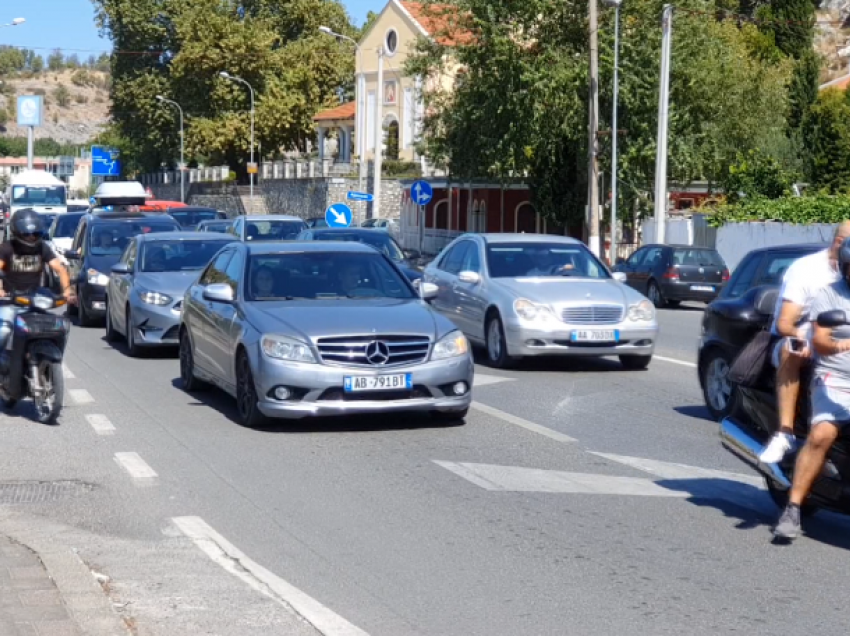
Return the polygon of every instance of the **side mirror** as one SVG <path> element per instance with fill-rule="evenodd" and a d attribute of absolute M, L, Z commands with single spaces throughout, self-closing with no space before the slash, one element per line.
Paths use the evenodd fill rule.
<path fill-rule="evenodd" d="M 479 274 L 475 272 L 469 271 L 463 271 L 459 273 L 458 278 L 462 283 L 476 284 L 480 282 L 481 278 Z"/>
<path fill-rule="evenodd" d="M 72 260 L 78 260 L 80 257 L 80 251 L 72 249 L 67 249 L 64 253 L 65 258 Z"/>
<path fill-rule="evenodd" d="M 621 272 L 614 272 L 613 275 L 614 280 L 624 283 L 627 282 L 627 277 L 625 273 Z"/>
<path fill-rule="evenodd" d="M 421 254 L 418 250 L 412 249 L 404 250 L 403 253 L 406 258 L 410 260 L 415 260 L 421 258 Z"/>
<path fill-rule="evenodd" d="M 846 313 L 844 310 L 832 310 L 819 314 L 817 317 L 817 324 L 822 327 L 827 327 L 829 328 L 842 326 L 848 324 Z"/>
<path fill-rule="evenodd" d="M 131 273 L 131 269 L 127 263 L 118 263 L 113 265 L 111 269 L 112 273 L 121 275 L 125 275 Z"/>
<path fill-rule="evenodd" d="M 439 288 L 436 284 L 428 282 L 424 282 L 420 280 L 417 286 L 420 292 L 420 296 L 423 300 L 430 301 L 436 298 L 439 292 Z"/>
<path fill-rule="evenodd" d="M 229 284 L 223 283 L 215 283 L 207 286 L 203 292 L 203 299 L 215 302 L 230 303 L 234 302 L 234 294 L 232 289 Z"/>

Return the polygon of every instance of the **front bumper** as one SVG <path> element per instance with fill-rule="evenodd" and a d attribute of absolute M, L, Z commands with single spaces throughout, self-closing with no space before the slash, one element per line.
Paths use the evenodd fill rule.
<path fill-rule="evenodd" d="M 259 396 L 258 408 L 265 416 L 284 419 L 296 419 L 312 416 L 333 416 L 369 413 L 436 412 L 448 413 L 465 411 L 471 405 L 474 365 L 471 355 L 405 367 L 396 367 L 379 370 L 372 367 L 347 367 L 317 364 L 286 363 L 268 358 L 254 349 L 252 354 L 256 388 Z M 344 376 L 372 376 L 397 373 L 412 373 L 413 390 L 354 393 L 344 393 Z M 281 385 L 291 389 L 294 395 L 288 400 L 279 400 L 273 397 L 273 390 Z M 456 397 L 450 388 L 457 382 L 465 382 L 468 388 L 465 394 Z"/>
<path fill-rule="evenodd" d="M 678 301 L 699 301 L 708 303 L 714 300 L 719 294 L 723 287 L 723 283 L 676 282 L 668 281 L 662 283 L 661 288 L 664 299 Z M 704 286 L 713 287 L 713 291 L 698 291 L 690 289 L 693 286 Z"/>
<path fill-rule="evenodd" d="M 136 343 L 141 346 L 150 347 L 162 346 L 171 347 L 179 345 L 179 327 L 181 316 L 182 299 L 167 306 L 159 306 L 146 303 L 134 298 L 131 302 L 131 310 L 133 325 L 135 331 Z"/>
<path fill-rule="evenodd" d="M 521 357 L 532 356 L 559 355 L 589 357 L 632 355 L 644 356 L 653 354 L 658 332 L 657 323 L 646 323 L 642 325 L 623 323 L 612 325 L 565 325 L 554 328 L 541 328 L 519 323 L 505 325 L 505 333 L 509 355 Z M 619 343 L 579 343 L 571 342 L 572 331 L 586 329 L 614 329 L 620 332 Z"/>

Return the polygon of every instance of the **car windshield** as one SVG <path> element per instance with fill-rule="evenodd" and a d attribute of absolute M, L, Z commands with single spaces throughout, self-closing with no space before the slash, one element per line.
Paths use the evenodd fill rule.
<path fill-rule="evenodd" d="M 392 260 L 398 262 L 404 260 L 404 256 L 401 250 L 393 239 L 385 233 L 368 233 L 329 232 L 325 233 L 319 233 L 315 235 L 316 240 L 325 241 L 334 241 L 357 242 L 363 243 L 371 246 L 384 254 Z"/>
<path fill-rule="evenodd" d="M 273 220 L 269 221 L 248 221 L 246 227 L 246 236 L 247 240 L 266 241 L 273 241 L 292 240 L 304 229 L 305 225 L 303 221 L 299 220 Z"/>
<path fill-rule="evenodd" d="M 53 237 L 56 238 L 72 238 L 74 235 L 83 215 L 79 214 L 67 214 L 63 215 L 59 215 L 55 222 L 56 227 Z"/>
<path fill-rule="evenodd" d="M 304 253 L 256 255 L 250 257 L 247 275 L 247 300 L 262 301 L 305 299 L 318 300 L 352 298 L 377 298 L 412 299 L 417 297 L 406 281 L 383 256 L 373 253 L 308 252 Z"/>
<path fill-rule="evenodd" d="M 12 204 L 17 205 L 45 206 L 54 205 L 64 205 L 66 202 L 66 190 L 64 186 L 30 186 L 16 185 L 12 187 Z"/>
<path fill-rule="evenodd" d="M 490 278 L 543 277 L 575 277 L 599 279 L 611 279 L 610 273 L 583 245 L 575 244 L 530 242 L 528 243 L 504 243 L 490 244 L 487 249 L 487 259 Z"/>
<path fill-rule="evenodd" d="M 172 231 L 179 231 L 180 227 L 173 223 L 151 222 L 142 220 L 131 222 L 97 223 L 92 228 L 90 244 L 90 253 L 95 256 L 121 255 L 131 239 L 137 235 L 142 234 Z"/>
<path fill-rule="evenodd" d="M 200 231 L 214 232 L 221 233 L 226 233 L 231 225 L 230 221 L 222 221 L 220 222 L 213 222 L 205 223 L 202 227 L 198 227 Z"/>
<path fill-rule="evenodd" d="M 217 210 L 211 209 L 207 210 L 199 209 L 170 209 L 169 214 L 183 227 L 196 227 L 201 221 L 212 220 L 219 218 Z"/>
<path fill-rule="evenodd" d="M 141 272 L 169 272 L 198 270 L 206 266 L 215 254 L 230 241 L 217 238 L 211 238 L 207 240 L 157 240 L 146 242 L 143 248 L 141 258 Z"/>
<path fill-rule="evenodd" d="M 698 249 L 675 249 L 673 255 L 673 261 L 675 265 L 721 267 L 726 267 L 719 253 L 714 250 Z"/>

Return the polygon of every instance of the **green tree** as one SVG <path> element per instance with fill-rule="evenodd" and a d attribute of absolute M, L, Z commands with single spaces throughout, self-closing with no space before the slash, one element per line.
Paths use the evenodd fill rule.
<path fill-rule="evenodd" d="M 49 70 L 55 72 L 64 69 L 65 64 L 64 61 L 64 57 L 60 49 L 56 49 L 47 57 L 47 63 Z"/>
<path fill-rule="evenodd" d="M 830 192 L 847 191 L 850 187 L 850 105 L 844 93 L 833 88 L 821 92 L 816 101 L 809 111 L 802 126 L 809 150 L 809 177 L 812 185 Z"/>
<path fill-rule="evenodd" d="M 44 69 L 44 59 L 39 55 L 35 55 L 32 60 L 30 68 L 32 72 L 37 73 L 41 73 Z"/>
<path fill-rule="evenodd" d="M 25 52 L 19 49 L 8 47 L 0 47 L 0 74 L 5 75 L 12 73 L 18 72 L 23 70 L 26 64 L 26 56 Z"/>
<path fill-rule="evenodd" d="M 81 66 L 79 58 L 76 54 L 71 54 L 66 58 L 65 63 L 65 67 L 71 69 L 77 69 Z"/>
<path fill-rule="evenodd" d="M 67 108 L 71 102 L 71 95 L 69 89 L 63 84 L 61 84 L 55 88 L 52 93 L 53 98 L 58 106 L 62 108 Z"/>
<path fill-rule="evenodd" d="M 111 64 L 109 55 L 103 52 L 97 59 L 94 68 L 99 71 L 103 72 L 108 73 L 110 72 Z"/>
<path fill-rule="evenodd" d="M 776 199 L 789 194 L 794 180 L 794 176 L 782 168 L 778 161 L 761 150 L 755 149 L 745 154 L 740 153 L 736 164 L 729 166 L 728 173 L 722 181 L 722 186 L 727 195 L 727 200 L 731 203 L 736 202 L 741 196 L 750 198 L 761 197 Z"/>

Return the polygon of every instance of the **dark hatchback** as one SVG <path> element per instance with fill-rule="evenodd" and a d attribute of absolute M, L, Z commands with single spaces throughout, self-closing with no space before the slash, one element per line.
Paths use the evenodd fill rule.
<path fill-rule="evenodd" d="M 625 273 L 627 280 L 627 284 L 648 297 L 658 308 L 670 305 L 676 306 L 682 301 L 697 301 L 710 302 L 717 297 L 729 277 L 729 272 L 720 254 L 715 250 L 710 248 L 680 245 L 646 245 L 635 252 L 625 261 L 618 264 L 613 271 Z"/>
<path fill-rule="evenodd" d="M 417 250 L 403 250 L 395 240 L 388 234 L 368 229 L 354 228 L 313 228 L 301 232 L 295 240 L 349 241 L 362 243 L 369 245 L 385 255 L 397 265 L 411 283 L 422 278 L 422 272 L 414 267 L 411 262 L 421 257 Z"/>
<path fill-rule="evenodd" d="M 698 370 L 700 383 L 707 408 L 716 419 L 721 419 L 734 411 L 737 405 L 734 388 L 727 379 L 731 363 L 742 349 L 758 331 L 768 326 L 772 318 L 776 300 L 764 301 L 769 298 L 775 300 L 775 294 L 766 294 L 770 290 L 778 289 L 789 266 L 799 258 L 826 248 L 826 244 L 805 244 L 767 247 L 749 252 L 741 262 L 717 299 L 708 306 L 704 313 L 698 352 Z"/>
<path fill-rule="evenodd" d="M 132 238 L 139 234 L 159 232 L 181 231 L 181 227 L 172 217 L 160 214 L 152 215 L 143 214 L 98 212 L 85 215 L 80 221 L 71 248 L 65 252 L 72 282 L 78 299 L 77 308 L 79 326 L 90 326 L 105 317 L 106 303 L 106 291 L 112 266 L 116 264 Z"/>
<path fill-rule="evenodd" d="M 221 220 L 225 221 L 229 218 L 226 213 L 213 208 L 193 206 L 186 206 L 188 207 L 169 208 L 166 213 L 177 221 L 184 230 L 190 231 L 194 231 L 202 221 L 206 221 Z"/>

